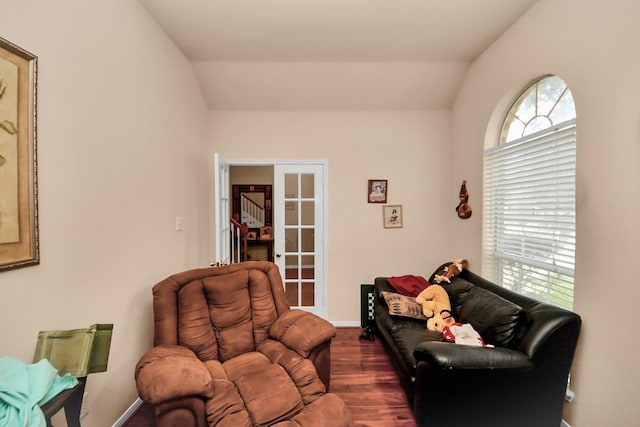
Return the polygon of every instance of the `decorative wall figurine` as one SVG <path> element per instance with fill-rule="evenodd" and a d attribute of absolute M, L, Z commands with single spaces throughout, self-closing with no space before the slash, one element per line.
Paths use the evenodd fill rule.
<path fill-rule="evenodd" d="M 471 217 L 472 213 L 472 209 L 468 202 L 469 197 L 468 192 L 466 186 L 467 181 L 463 179 L 461 186 L 459 196 L 459 203 L 456 209 L 459 218 L 463 219 L 467 219 Z"/>

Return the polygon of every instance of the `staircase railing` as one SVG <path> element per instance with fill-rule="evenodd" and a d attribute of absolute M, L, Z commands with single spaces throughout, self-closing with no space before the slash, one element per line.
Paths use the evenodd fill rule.
<path fill-rule="evenodd" d="M 237 263 L 247 260 L 247 239 L 248 227 L 231 218 L 231 236 L 230 259 L 230 263 Z"/>
<path fill-rule="evenodd" d="M 258 228 L 265 225 L 265 209 L 243 194 L 241 194 L 241 221 L 244 223 L 253 223 L 252 228 Z"/>

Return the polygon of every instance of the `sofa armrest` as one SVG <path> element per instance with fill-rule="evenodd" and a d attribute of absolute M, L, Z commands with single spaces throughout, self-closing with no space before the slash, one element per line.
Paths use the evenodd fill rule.
<path fill-rule="evenodd" d="M 200 396 L 206 398 L 211 398 L 213 394 L 211 376 L 205 366 L 194 353 L 184 347 L 173 345 L 161 345 L 152 348 L 144 354 L 136 366 L 135 373 L 136 384 L 140 397 L 145 401 L 156 404 L 179 398 L 193 396 Z"/>
<path fill-rule="evenodd" d="M 271 337 L 287 346 L 306 358 L 315 348 L 332 339 L 336 334 L 336 328 L 329 322 L 316 315 L 302 310 L 293 309 L 286 312 L 277 319 L 272 325 L 269 331 Z"/>
<path fill-rule="evenodd" d="M 445 342 L 433 341 L 420 343 L 414 350 L 414 356 L 417 362 L 424 361 L 435 368 L 444 369 L 490 369 L 519 370 L 526 371 L 533 368 L 533 363 L 526 355 L 518 351 L 506 348 L 491 348 L 475 346 L 469 346 Z"/>

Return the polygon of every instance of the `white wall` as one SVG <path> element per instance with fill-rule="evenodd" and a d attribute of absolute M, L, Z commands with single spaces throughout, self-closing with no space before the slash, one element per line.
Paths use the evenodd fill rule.
<path fill-rule="evenodd" d="M 206 110 L 189 63 L 136 2 L 125 0 L 86 1 L 82 0 L 4 0 L 0 17 L 1 36 L 38 56 L 38 140 L 41 265 L 0 273 L 0 356 L 7 355 L 31 362 L 39 330 L 80 328 L 98 322 L 115 324 L 108 372 L 89 376 L 87 387 L 89 414 L 82 425 L 110 426 L 137 397 L 133 379 L 135 363 L 152 342 L 151 286 L 171 273 L 208 263 L 208 160 L 204 153 Z M 175 232 L 175 216 L 184 217 L 184 232 Z"/>
<path fill-rule="evenodd" d="M 455 215 L 454 209 L 458 200 L 458 190 L 446 193 L 450 172 L 448 167 L 449 111 L 384 112 L 212 112 L 210 116 L 211 149 L 228 159 L 328 159 L 329 208 L 328 266 L 329 320 L 359 324 L 360 314 L 360 284 L 371 283 L 376 276 L 411 274 L 429 275 L 439 263 L 448 259 L 447 228 L 442 226 L 448 215 Z M 367 179 L 388 179 L 388 204 L 403 204 L 403 229 L 383 229 L 381 204 L 367 204 Z"/>
<path fill-rule="evenodd" d="M 475 200 L 481 200 L 482 152 L 486 137 L 493 139 L 499 122 L 517 93 L 525 88 L 531 80 L 547 74 L 556 74 L 568 83 L 576 101 L 578 142 L 577 161 L 577 242 L 574 310 L 583 316 L 583 327 L 572 378 L 575 400 L 565 408 L 565 418 L 572 426 L 587 427 L 636 425 L 640 412 L 636 402 L 640 375 L 637 368 L 637 354 L 640 349 L 640 340 L 634 328 L 640 289 L 633 277 L 634 258 L 640 251 L 638 213 L 640 200 L 636 195 L 640 178 L 640 109 L 637 98 L 640 91 L 640 27 L 636 24 L 640 13 L 640 3 L 634 0 L 542 0 L 472 65 L 452 111 L 453 154 L 465 153 L 453 162 L 459 164 L 476 191 Z M 480 204 L 472 204 L 476 210 L 467 228 L 453 227 L 453 251 L 461 251 L 465 248 L 472 253 L 473 261 L 480 261 L 481 237 Z M 453 168 L 453 182 L 462 175 Z"/>

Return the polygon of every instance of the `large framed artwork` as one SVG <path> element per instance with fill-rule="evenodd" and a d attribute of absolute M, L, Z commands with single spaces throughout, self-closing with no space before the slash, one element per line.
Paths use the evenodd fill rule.
<path fill-rule="evenodd" d="M 8 41 L 0 37 L 0 270 L 4 270 L 38 264 L 40 259 L 39 247 L 37 197 L 36 102 L 37 72 L 37 57 Z"/>

